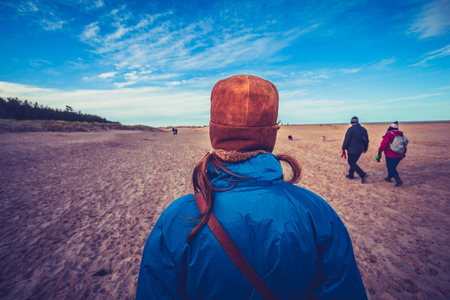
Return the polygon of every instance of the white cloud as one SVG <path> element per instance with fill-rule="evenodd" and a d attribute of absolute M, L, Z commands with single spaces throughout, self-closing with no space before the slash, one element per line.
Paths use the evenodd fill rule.
<path fill-rule="evenodd" d="M 100 8 L 104 6 L 104 4 L 103 0 L 95 0 L 92 6 L 94 8 Z"/>
<path fill-rule="evenodd" d="M 280 101 L 289 101 L 289 99 L 298 99 L 302 97 L 307 96 L 309 93 L 310 92 L 306 89 L 298 89 L 294 90 L 289 90 L 291 91 L 285 90 L 279 92 Z"/>
<path fill-rule="evenodd" d="M 305 124 L 316 124 L 321 123 L 325 124 L 330 123 L 340 123 L 345 122 L 351 118 L 356 113 L 363 120 L 362 116 L 357 112 L 367 110 L 369 105 L 364 103 L 358 104 L 353 101 L 347 101 L 332 99 L 307 99 L 290 99 L 280 103 L 279 119 L 285 123 L 298 124 L 302 123 Z"/>
<path fill-rule="evenodd" d="M 124 76 L 126 80 L 130 80 L 134 81 L 138 79 L 140 77 L 138 76 L 136 71 L 132 71 L 134 72 L 126 73 Z"/>
<path fill-rule="evenodd" d="M 414 66 L 424 65 L 430 60 L 431 60 L 444 57 L 450 55 L 450 45 L 448 45 L 438 50 L 437 50 L 429 52 L 423 56 L 422 57 L 421 61 L 415 64 L 412 65 Z"/>
<path fill-rule="evenodd" d="M 17 11 L 20 13 L 34 13 L 38 11 L 40 11 L 39 10 L 36 4 L 32 1 L 25 1 L 27 2 L 22 2 L 21 4 L 17 6 Z"/>
<path fill-rule="evenodd" d="M 141 70 L 139 73 L 143 75 L 152 73 L 154 71 L 152 70 Z"/>
<path fill-rule="evenodd" d="M 301 28 L 294 28 L 285 32 L 284 35 L 286 36 L 290 36 L 292 41 L 293 40 L 296 39 L 301 36 L 309 33 L 312 32 L 322 25 L 321 23 L 316 23 L 307 27 Z"/>
<path fill-rule="evenodd" d="M 237 65 L 254 61 L 264 60 L 266 64 L 268 60 L 273 60 L 275 56 L 273 55 L 282 49 L 290 45 L 291 42 L 300 36 L 308 33 L 318 28 L 320 24 L 315 24 L 305 28 L 296 28 L 279 34 L 274 32 L 255 33 L 251 30 L 244 30 L 237 32 L 231 36 L 226 35 L 222 36 L 216 36 L 213 40 L 214 44 L 202 51 L 191 53 L 187 48 L 189 57 L 181 57 L 175 62 L 175 66 L 182 69 L 214 69 L 232 65 Z"/>
<path fill-rule="evenodd" d="M 118 121 L 124 124 L 135 124 L 139 123 L 152 126 L 176 125 L 207 125 L 209 118 L 209 93 L 195 88 L 190 89 L 184 85 L 172 85 L 165 87 L 126 88 L 126 83 L 121 89 L 105 90 L 83 90 L 65 91 L 58 89 L 48 89 L 0 81 L 0 96 L 5 97 L 17 97 L 22 100 L 27 99 L 45 106 L 63 109 L 68 105 L 83 113 L 95 114 L 113 121 Z M 196 119 L 195 124 L 191 121 Z"/>
<path fill-rule="evenodd" d="M 313 72 L 311 71 L 303 71 L 299 73 L 304 77 L 306 77 L 314 79 L 328 79 L 330 76 L 327 74 L 324 73 L 328 73 L 330 72 L 325 70 L 323 71 L 319 71 L 321 70 Z M 294 74 L 293 74 L 291 75 L 296 75 Z"/>
<path fill-rule="evenodd" d="M 318 83 L 322 82 L 320 81 L 322 80 L 314 79 L 305 79 L 299 78 L 297 79 L 293 79 L 289 81 L 289 84 L 293 86 L 301 86 L 310 85 Z"/>
<path fill-rule="evenodd" d="M 339 71 L 345 74 L 351 74 L 359 72 L 362 69 L 360 68 L 356 68 L 352 69 L 339 69 Z"/>
<path fill-rule="evenodd" d="M 110 12 L 110 16 L 115 20 L 116 24 L 113 23 L 112 25 L 114 26 L 118 24 L 121 24 L 132 18 L 132 14 L 129 10 L 128 12 L 127 8 L 125 4 L 120 7 L 121 8 L 115 9 L 114 9 Z"/>
<path fill-rule="evenodd" d="M 340 106 L 346 103 L 347 102 L 342 101 L 325 99 L 298 99 L 294 100 L 290 100 L 283 102 L 283 105 L 284 109 L 296 107 L 305 109 L 309 109 L 313 108 L 317 109 L 322 108 L 334 109 L 334 107 Z"/>
<path fill-rule="evenodd" d="M 120 89 L 125 87 L 126 86 L 132 85 L 136 83 L 136 81 L 126 81 L 128 82 L 124 82 L 114 83 L 114 86 Z"/>
<path fill-rule="evenodd" d="M 98 77 L 103 79 L 110 78 L 114 77 L 117 73 L 118 72 L 105 72 L 107 73 L 103 73 L 99 75 L 98 76 Z"/>
<path fill-rule="evenodd" d="M 445 93 L 437 93 L 433 94 L 423 94 L 415 96 L 406 97 L 396 98 L 388 100 L 380 101 L 379 103 L 397 102 L 399 101 L 410 100 L 420 99 L 432 97 L 443 95 L 447 94 Z"/>
<path fill-rule="evenodd" d="M 6 94 L 5 98 L 6 97 L 15 97 L 31 95 L 33 93 L 40 93 L 44 94 L 48 92 L 52 91 L 52 89 L 48 89 L 36 87 L 28 85 L 24 85 L 12 83 L 4 82 L 0 81 L 0 92 L 4 95 Z"/>
<path fill-rule="evenodd" d="M 119 24 L 115 24 L 117 28 L 117 30 L 111 34 L 107 35 L 105 38 L 106 42 L 113 40 L 117 40 L 122 38 L 125 35 L 132 29 L 128 28 L 125 28 L 123 25 Z"/>
<path fill-rule="evenodd" d="M 14 1 L 20 3 L 16 4 L 9 4 L 14 7 L 20 15 L 26 15 L 22 18 L 22 22 L 30 22 L 39 24 L 44 30 L 49 31 L 54 31 L 63 28 L 63 25 L 68 23 L 67 21 L 63 20 L 59 17 L 60 13 L 56 10 L 52 9 L 50 4 L 43 1 L 34 1 L 31 0 L 27 1 Z"/>
<path fill-rule="evenodd" d="M 103 63 L 114 65 L 119 69 L 139 69 L 145 65 L 150 65 L 154 71 L 158 71 L 209 70 L 221 68 L 227 66 L 240 65 L 262 60 L 273 60 L 275 53 L 288 46 L 294 40 L 300 36 L 311 32 L 320 27 L 319 23 L 307 27 L 281 31 L 259 30 L 252 28 L 238 29 L 231 35 L 232 30 L 222 24 L 215 24 L 212 19 L 205 19 L 185 25 L 181 22 L 174 22 L 166 18 L 173 12 L 160 14 L 140 16 L 136 18 L 124 9 L 120 8 L 112 11 L 109 17 L 114 21 L 107 25 L 107 19 L 99 23 L 94 23 L 86 27 L 80 38 L 84 42 L 92 46 L 95 53 L 102 55 L 104 59 Z M 115 29 L 111 32 L 110 27 L 111 23 Z M 158 23 L 154 21 L 160 19 Z M 104 32 L 100 36 L 100 31 Z"/>
<path fill-rule="evenodd" d="M 373 66 L 376 69 L 381 69 L 388 65 L 393 64 L 398 61 L 397 60 L 396 58 L 390 58 L 388 59 L 384 59 L 377 63 Z"/>
<path fill-rule="evenodd" d="M 59 20 L 55 21 L 44 19 L 40 21 L 40 23 L 45 30 L 52 31 L 59 29 L 61 29 L 65 23 L 68 23 L 65 21 Z"/>
<path fill-rule="evenodd" d="M 33 67 L 39 67 L 43 65 L 50 65 L 53 63 L 51 62 L 46 60 L 40 59 L 32 59 L 34 60 L 30 60 L 30 65 Z"/>
<path fill-rule="evenodd" d="M 419 38 L 422 39 L 435 36 L 439 36 L 447 34 L 450 27 L 450 0 L 436 0 L 424 6 L 422 13 L 418 17 L 410 27 L 409 32 L 411 32 L 419 34 Z"/>
<path fill-rule="evenodd" d="M 83 41 L 98 41 L 98 34 L 100 30 L 100 27 L 98 26 L 98 22 L 94 22 L 85 27 L 85 28 L 81 35 L 80 34 L 80 39 Z"/>
<path fill-rule="evenodd" d="M 140 77 L 148 80 L 165 80 L 175 78 L 180 76 L 181 75 L 176 73 L 170 74 L 171 73 L 166 73 L 164 74 L 157 74 L 150 76 L 146 76 Z"/>

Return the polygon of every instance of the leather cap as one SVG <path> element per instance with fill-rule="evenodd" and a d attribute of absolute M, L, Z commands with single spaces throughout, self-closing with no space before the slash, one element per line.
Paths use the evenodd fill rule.
<path fill-rule="evenodd" d="M 217 82 L 213 89 L 211 94 L 210 135 L 211 142 L 214 149 L 222 149 L 228 151 L 246 152 L 257 150 L 263 150 L 268 152 L 272 152 L 275 144 L 278 127 L 277 123 L 279 98 L 277 89 L 274 84 L 258 77 L 247 75 L 238 75 Z"/>

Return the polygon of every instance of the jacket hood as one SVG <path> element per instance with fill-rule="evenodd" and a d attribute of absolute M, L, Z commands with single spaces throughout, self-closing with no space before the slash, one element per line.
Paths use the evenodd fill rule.
<path fill-rule="evenodd" d="M 262 153 L 245 161 L 238 163 L 230 163 L 225 165 L 225 168 L 230 172 L 239 176 L 234 176 L 225 172 L 225 171 L 218 169 L 215 170 L 211 163 L 208 167 L 208 177 L 211 183 L 215 188 L 222 189 L 230 188 L 230 187 L 270 185 L 283 182 L 283 173 L 280 162 L 276 159 L 274 155 L 270 153 Z"/>

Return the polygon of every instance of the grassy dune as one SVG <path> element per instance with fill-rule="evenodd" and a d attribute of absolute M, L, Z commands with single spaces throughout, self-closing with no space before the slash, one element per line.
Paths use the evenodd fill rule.
<path fill-rule="evenodd" d="M 162 131 L 159 129 L 142 125 L 135 125 L 131 126 L 118 123 L 103 123 L 81 122 L 55 121 L 53 120 L 24 120 L 4 119 L 0 119 L 0 133 L 11 132 L 43 132 L 47 131 L 60 132 L 95 132 L 113 130 L 131 130 L 154 131 Z"/>

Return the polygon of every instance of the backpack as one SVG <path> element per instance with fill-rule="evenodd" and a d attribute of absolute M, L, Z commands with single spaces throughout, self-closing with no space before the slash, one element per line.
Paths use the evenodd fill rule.
<path fill-rule="evenodd" d="M 409 142 L 409 140 L 403 135 L 396 135 L 394 139 L 390 145 L 390 150 L 395 153 L 402 154 L 406 152 L 407 146 Z"/>
<path fill-rule="evenodd" d="M 368 140 L 362 129 L 362 126 L 360 126 L 359 129 L 362 139 L 364 146 L 364 151 L 366 151 L 368 147 Z"/>

